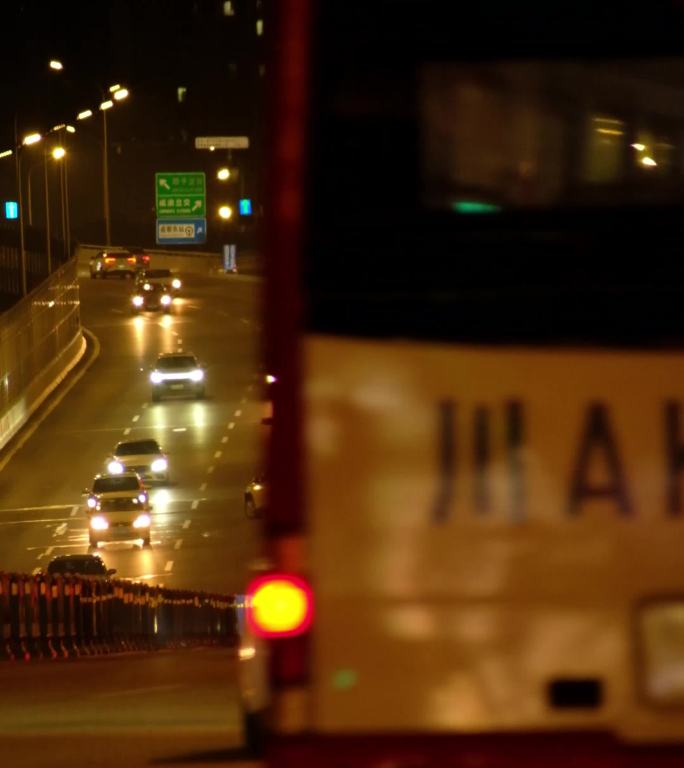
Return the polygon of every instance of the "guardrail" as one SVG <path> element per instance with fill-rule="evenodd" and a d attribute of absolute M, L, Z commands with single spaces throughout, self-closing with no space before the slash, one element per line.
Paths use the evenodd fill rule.
<path fill-rule="evenodd" d="M 234 597 L 156 587 L 142 583 L 119 580 L 63 575 L 0 573 L 0 659 L 28 661 L 35 658 L 62 659 L 138 650 L 152 650 L 190 644 L 211 644 L 234 645 L 237 639 L 237 623 Z"/>

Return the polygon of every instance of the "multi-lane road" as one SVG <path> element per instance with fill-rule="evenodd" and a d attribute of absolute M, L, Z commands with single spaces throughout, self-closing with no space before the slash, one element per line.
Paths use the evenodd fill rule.
<path fill-rule="evenodd" d="M 248 564 L 258 552 L 259 523 L 243 517 L 243 492 L 259 463 L 265 406 L 260 396 L 259 333 L 259 281 L 250 277 L 185 275 L 185 288 L 170 317 L 152 315 L 133 318 L 129 307 L 131 288 L 129 281 L 93 281 L 81 276 L 82 323 L 98 340 L 87 353 L 100 348 L 95 360 L 81 366 L 44 418 L 37 420 L 28 440 L 13 455 L 0 457 L 0 525 L 0 570 L 31 572 L 45 567 L 53 555 L 88 551 L 87 522 L 82 493 L 119 439 L 155 437 L 169 455 L 171 483 L 152 490 L 153 518 L 151 549 L 123 543 L 106 545 L 99 552 L 109 567 L 117 568 L 117 576 L 170 586 L 231 593 L 243 588 Z M 0 663 L 0 763 L 20 767 L 50 765 L 129 766 L 176 763 L 199 765 L 240 754 L 241 732 L 233 650 L 203 649 L 105 657 L 63 662 L 33 661 L 28 664 Z M 206 396 L 203 400 L 181 399 L 152 403 L 148 370 L 158 353 L 179 350 L 195 353 L 206 366 Z"/>
<path fill-rule="evenodd" d="M 257 529 L 242 513 L 242 493 L 258 462 L 263 403 L 259 400 L 259 352 L 258 281 L 248 277 L 209 277 L 186 275 L 184 291 L 168 317 L 157 313 L 133 318 L 130 312 L 130 282 L 116 279 L 104 281 L 81 280 L 82 324 L 99 340 L 99 356 L 0 473 L 0 570 L 32 572 L 45 567 L 52 556 L 87 551 L 87 523 L 82 492 L 97 472 L 104 471 L 105 458 L 119 440 L 154 436 L 169 455 L 171 483 L 151 491 L 154 508 L 151 550 L 127 544 L 106 545 L 100 552 L 109 567 L 117 568 L 117 576 L 187 588 L 235 593 L 244 585 L 245 565 L 255 552 Z M 206 366 L 207 395 L 203 400 L 169 399 L 153 404 L 147 376 L 158 352 L 193 351 Z"/>

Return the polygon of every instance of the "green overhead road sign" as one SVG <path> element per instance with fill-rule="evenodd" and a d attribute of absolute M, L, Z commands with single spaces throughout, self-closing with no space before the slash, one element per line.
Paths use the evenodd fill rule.
<path fill-rule="evenodd" d="M 176 217 L 191 218 L 206 218 L 206 185 L 204 172 L 162 172 L 155 174 L 156 209 L 158 218 L 172 218 Z"/>

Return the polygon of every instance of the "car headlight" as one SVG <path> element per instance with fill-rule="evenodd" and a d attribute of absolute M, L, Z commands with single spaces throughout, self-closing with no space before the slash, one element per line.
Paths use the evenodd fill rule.
<path fill-rule="evenodd" d="M 150 375 L 150 380 L 153 384 L 157 384 L 162 382 L 163 380 L 163 375 L 159 372 L 155 370 Z"/>
<path fill-rule="evenodd" d="M 107 469 L 109 473 L 114 474 L 119 474 L 124 471 L 124 467 L 122 463 L 117 460 L 113 460 L 108 463 Z"/>
<path fill-rule="evenodd" d="M 134 520 L 133 525 L 134 528 L 144 528 L 149 527 L 151 523 L 151 519 L 149 515 L 145 514 L 141 514 Z"/>
<path fill-rule="evenodd" d="M 143 305 L 143 297 L 138 295 L 135 295 L 132 299 L 132 301 L 133 305 L 139 307 Z"/>
<path fill-rule="evenodd" d="M 106 530 L 109 526 L 108 520 L 102 516 L 93 516 L 90 521 L 90 526 L 95 530 Z"/>
<path fill-rule="evenodd" d="M 182 284 L 180 280 L 181 279 L 175 278 L 172 281 L 172 286 L 175 290 L 180 288 Z"/>
<path fill-rule="evenodd" d="M 150 290 L 151 288 L 151 287 L 150 283 L 146 283 L 148 282 L 144 283 L 143 288 L 145 290 Z"/>
<path fill-rule="evenodd" d="M 271 374 L 267 374 L 265 377 L 265 382 L 268 384 L 272 384 L 277 382 L 277 377 Z"/>
<path fill-rule="evenodd" d="M 197 382 L 202 381 L 204 377 L 204 373 L 202 369 L 195 369 L 191 372 L 190 377 L 192 381 Z"/>
<path fill-rule="evenodd" d="M 167 294 L 163 294 L 160 300 L 163 305 L 167 305 L 171 304 L 172 298 L 171 296 Z"/>
<path fill-rule="evenodd" d="M 141 493 L 138 495 L 138 499 L 141 503 L 145 503 L 148 499 L 147 498 L 147 494 L 145 493 Z"/>
<path fill-rule="evenodd" d="M 96 499 L 93 497 L 89 497 L 87 500 L 87 506 L 92 509 L 96 507 L 97 503 Z"/>
<path fill-rule="evenodd" d="M 151 470 L 154 472 L 165 472 L 168 466 L 167 460 L 163 458 L 159 458 L 154 460 L 151 465 Z"/>

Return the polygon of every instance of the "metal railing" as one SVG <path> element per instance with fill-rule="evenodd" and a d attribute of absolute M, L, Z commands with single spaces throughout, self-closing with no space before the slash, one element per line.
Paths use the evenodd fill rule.
<path fill-rule="evenodd" d="M 237 640 L 237 623 L 234 597 L 158 587 L 142 583 L 111 579 L 65 575 L 0 573 L 0 660 L 29 660 L 33 658 L 65 658 L 138 650 L 149 650 L 191 644 L 210 644 L 233 645 Z"/>
<path fill-rule="evenodd" d="M 4 446 L 40 404 L 66 370 L 77 358 L 84 344 L 80 324 L 80 307 L 76 259 L 71 259 L 12 308 L 0 315 L 0 449 Z"/>

